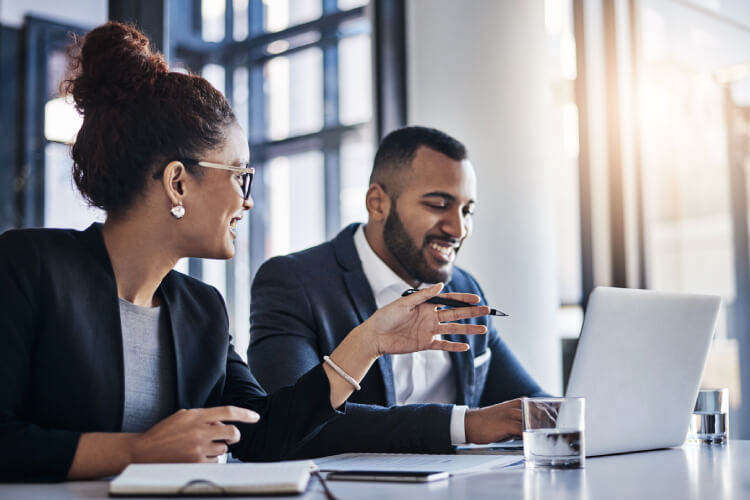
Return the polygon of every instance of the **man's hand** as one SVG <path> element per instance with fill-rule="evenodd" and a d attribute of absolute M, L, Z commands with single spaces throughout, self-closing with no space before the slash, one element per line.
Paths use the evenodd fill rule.
<path fill-rule="evenodd" d="M 486 407 L 468 410 L 465 419 L 465 435 L 468 443 L 485 444 L 505 439 L 515 435 L 522 436 L 522 419 L 521 398 Z"/>

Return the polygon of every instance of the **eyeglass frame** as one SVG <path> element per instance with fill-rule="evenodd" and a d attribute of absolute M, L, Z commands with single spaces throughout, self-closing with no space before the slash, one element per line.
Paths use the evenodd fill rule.
<path fill-rule="evenodd" d="M 203 161 L 192 159 L 180 159 L 176 160 L 185 163 L 191 163 L 206 168 L 212 168 L 226 170 L 239 173 L 244 174 L 242 184 L 242 195 L 244 200 L 248 200 L 250 196 L 252 181 L 256 170 L 252 167 L 246 167 Z M 245 186 L 245 181 L 248 184 Z"/>

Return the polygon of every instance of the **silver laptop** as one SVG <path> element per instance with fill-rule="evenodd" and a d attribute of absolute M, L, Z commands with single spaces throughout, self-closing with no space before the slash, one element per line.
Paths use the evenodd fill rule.
<path fill-rule="evenodd" d="M 592 456 L 679 446 L 684 442 L 703 372 L 711 339 L 716 327 L 721 298 L 715 296 L 598 287 L 591 294 L 565 396 L 580 396 L 586 398 L 585 437 L 586 456 Z"/>

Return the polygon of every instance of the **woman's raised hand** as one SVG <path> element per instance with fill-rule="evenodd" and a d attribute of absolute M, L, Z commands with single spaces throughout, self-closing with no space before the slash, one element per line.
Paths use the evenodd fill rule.
<path fill-rule="evenodd" d="M 375 312 L 362 326 L 367 328 L 373 336 L 378 355 L 407 353 L 430 349 L 457 352 L 469 350 L 468 344 L 437 339 L 435 335 L 452 334 L 483 334 L 487 332 L 486 326 L 451 322 L 463 319 L 488 315 L 491 310 L 486 306 L 471 306 L 438 310 L 438 306 L 425 301 L 435 296 L 442 290 L 443 285 L 439 283 L 399 299 Z M 441 297 L 473 304 L 481 300 L 477 295 L 462 293 L 445 293 Z"/>

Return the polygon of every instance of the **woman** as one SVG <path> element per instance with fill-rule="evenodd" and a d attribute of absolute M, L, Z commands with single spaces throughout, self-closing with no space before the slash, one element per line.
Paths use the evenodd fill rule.
<path fill-rule="evenodd" d="M 438 333 L 484 334 L 484 326 L 443 323 L 489 313 L 487 306 L 438 311 L 424 301 L 440 292 L 441 284 L 394 302 L 357 327 L 331 355 L 292 386 L 267 396 L 230 345 L 227 312 L 217 290 L 171 269 L 181 257 L 228 259 L 233 256 L 236 225 L 254 204 L 249 194 L 252 177 L 247 142 L 225 98 L 201 77 L 169 72 L 161 56 L 150 51 L 147 38 L 131 26 L 108 22 L 87 34 L 73 63 L 74 76 L 65 83 L 84 119 L 72 150 L 74 181 L 85 198 L 107 212 L 106 222 L 83 231 L 40 229 L 10 231 L 0 236 L 0 419 L 0 477 L 5 480 L 55 480 L 94 478 L 118 473 L 130 462 L 212 462 L 227 451 L 244 460 L 277 460 L 289 455 L 324 424 L 345 410 L 345 401 L 380 354 L 432 349 L 463 351 L 469 346 L 432 338 Z M 445 294 L 475 304 L 479 297 L 463 294 Z"/>

